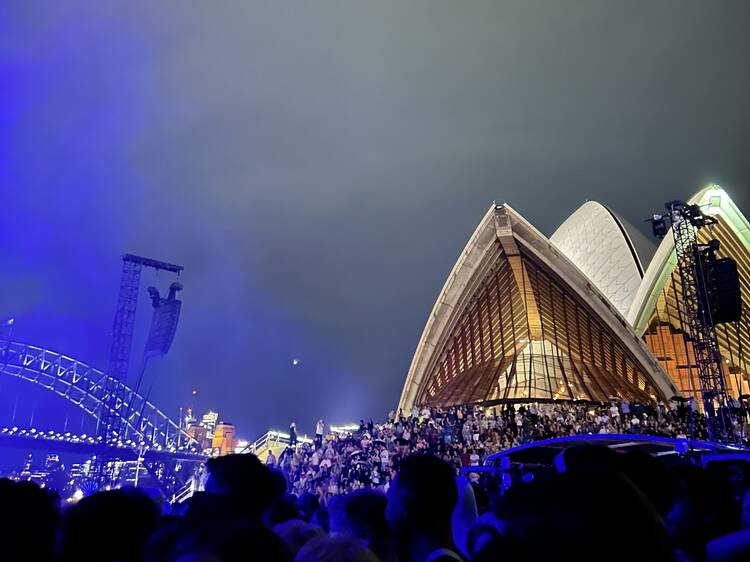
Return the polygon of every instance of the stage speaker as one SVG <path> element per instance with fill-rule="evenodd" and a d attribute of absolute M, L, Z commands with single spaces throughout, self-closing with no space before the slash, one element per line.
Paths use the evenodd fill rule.
<path fill-rule="evenodd" d="M 715 260 L 713 267 L 711 289 L 713 293 L 710 297 L 712 318 L 714 324 L 739 321 L 741 316 L 742 300 L 736 261 L 728 257 Z"/>

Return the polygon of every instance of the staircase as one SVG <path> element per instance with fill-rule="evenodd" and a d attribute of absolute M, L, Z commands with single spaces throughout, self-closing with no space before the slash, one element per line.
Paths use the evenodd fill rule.
<path fill-rule="evenodd" d="M 289 435 L 275 430 L 270 430 L 253 442 L 248 444 L 240 453 L 245 454 L 251 453 L 255 455 L 264 463 L 269 451 L 272 451 L 277 460 L 281 454 L 289 445 Z M 176 504 L 184 501 L 190 498 L 196 490 L 202 490 L 205 478 L 205 473 L 199 473 L 189 480 L 185 486 L 177 490 L 172 497 L 171 503 Z M 311 444 L 314 441 L 306 436 L 298 436 L 298 443 L 307 443 Z"/>
<path fill-rule="evenodd" d="M 264 462 L 269 451 L 273 452 L 274 456 L 278 457 L 289 445 L 289 435 L 284 433 L 273 430 L 269 431 L 252 443 L 251 443 L 241 452 L 255 454 L 260 460 Z M 305 436 L 298 436 L 298 443 L 312 443 L 312 440 Z"/>

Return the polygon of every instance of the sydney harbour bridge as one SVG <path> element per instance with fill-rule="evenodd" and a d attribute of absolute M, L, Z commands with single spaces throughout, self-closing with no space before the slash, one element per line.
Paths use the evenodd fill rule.
<path fill-rule="evenodd" d="M 96 420 L 96 435 L 77 435 L 52 431 L 42 432 L 32 428 L 0 428 L 0 446 L 53 450 L 59 452 L 84 453 L 96 457 L 94 480 L 99 488 L 112 484 L 111 465 L 117 461 L 135 461 L 152 476 L 169 499 L 175 499 L 193 487 L 200 467 L 207 457 L 196 440 L 183 429 L 181 423 L 172 420 L 138 391 L 150 357 L 166 354 L 171 344 L 179 317 L 180 303 L 174 296 L 182 286 L 173 282 L 168 299 L 161 298 L 157 289 L 148 287 L 154 310 L 151 328 L 134 387 L 126 385 L 142 266 L 179 273 L 182 267 L 125 254 L 118 302 L 115 317 L 109 371 L 105 372 L 58 352 L 6 338 L 0 340 L 0 375 L 33 384 L 66 400 Z"/>

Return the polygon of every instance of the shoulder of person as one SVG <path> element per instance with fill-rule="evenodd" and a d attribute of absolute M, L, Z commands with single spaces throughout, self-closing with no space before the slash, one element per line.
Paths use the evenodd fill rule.
<path fill-rule="evenodd" d="M 442 549 L 439 551 L 434 552 L 428 557 L 426 562 L 464 562 L 464 558 L 454 551 L 446 549 Z"/>

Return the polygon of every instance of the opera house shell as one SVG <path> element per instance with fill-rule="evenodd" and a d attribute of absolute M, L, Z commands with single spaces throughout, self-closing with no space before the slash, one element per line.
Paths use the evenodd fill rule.
<path fill-rule="evenodd" d="M 675 395 L 692 395 L 698 390 L 691 350 L 685 345 L 677 302 L 682 294 L 675 270 L 676 259 L 671 235 L 664 238 L 654 253 L 651 242 L 602 204 L 588 201 L 567 219 L 548 239 L 507 204 L 492 206 L 484 216 L 452 270 L 430 314 L 414 356 L 402 392 L 399 407 L 406 411 L 416 405 L 448 406 L 457 404 L 570 400 L 605 401 L 615 397 L 641 401 L 666 400 Z M 721 187 L 710 186 L 689 199 L 717 218 L 717 226 L 699 231 L 700 241 L 716 237 L 721 243 L 719 257 L 729 256 L 737 260 L 743 303 L 750 302 L 750 229 L 747 221 Z M 740 322 L 718 326 L 717 331 L 728 389 L 735 395 L 748 392 L 750 315 L 744 309 Z"/>

